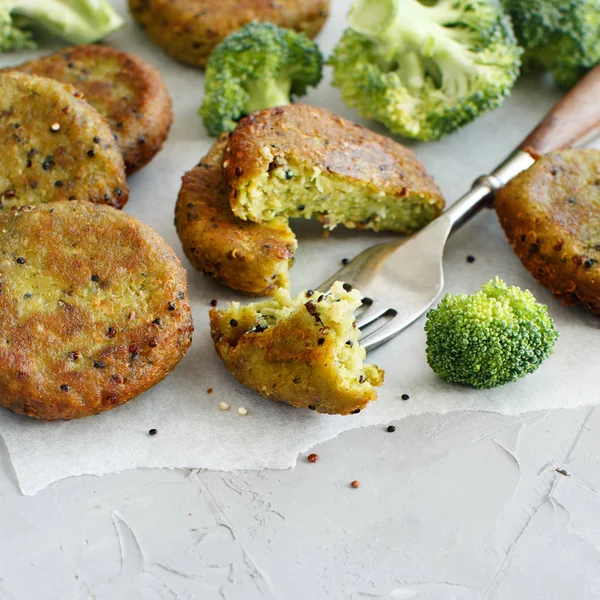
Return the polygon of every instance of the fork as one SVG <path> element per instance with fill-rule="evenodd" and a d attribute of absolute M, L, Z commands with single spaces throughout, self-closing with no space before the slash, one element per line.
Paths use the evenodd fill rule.
<path fill-rule="evenodd" d="M 531 166 L 538 157 L 548 152 L 584 144 L 592 138 L 600 124 L 600 64 L 593 69 L 565 96 L 560 100 L 508 158 L 489 174 L 478 178 L 468 192 L 425 228 L 410 237 L 375 245 L 362 252 L 316 289 L 328 289 L 336 280 L 355 287 L 363 292 L 362 305 L 358 310 L 356 324 L 362 331 L 361 345 L 368 351 L 387 342 L 420 317 L 439 298 L 444 286 L 443 259 L 444 249 L 449 236 L 485 207 L 492 208 L 495 193 L 514 177 Z"/>

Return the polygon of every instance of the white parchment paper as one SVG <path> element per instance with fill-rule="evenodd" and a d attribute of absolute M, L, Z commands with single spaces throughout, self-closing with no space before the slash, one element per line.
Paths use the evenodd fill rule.
<path fill-rule="evenodd" d="M 194 166 L 212 143 L 196 113 L 203 91 L 203 73 L 171 61 L 132 23 L 122 0 L 113 3 L 129 23 L 108 40 L 113 46 L 138 53 L 162 72 L 174 101 L 175 123 L 164 149 L 150 165 L 130 179 L 131 195 L 126 211 L 153 226 L 175 249 L 188 269 L 195 329 L 193 345 L 182 362 L 162 383 L 129 404 L 103 414 L 78 421 L 45 423 L 0 410 L 0 432 L 6 443 L 23 492 L 31 495 L 57 479 L 83 474 L 103 474 L 139 467 L 196 468 L 232 470 L 294 467 L 298 453 L 351 428 L 382 424 L 414 414 L 482 409 L 511 415 L 533 410 L 594 404 L 600 400 L 596 359 L 600 349 L 600 320 L 585 310 L 564 308 L 531 278 L 512 253 L 492 211 L 481 214 L 449 240 L 445 262 L 447 292 L 473 292 L 496 274 L 513 284 L 531 289 L 538 299 L 548 304 L 561 335 L 553 356 L 537 372 L 516 383 L 485 392 L 446 384 L 431 371 L 425 360 L 423 320 L 419 321 L 391 342 L 368 356 L 386 370 L 386 382 L 379 399 L 359 415 L 344 417 L 325 416 L 264 400 L 240 385 L 225 370 L 214 351 L 208 331 L 207 314 L 211 298 L 224 301 L 246 299 L 194 271 L 184 257 L 173 224 L 174 206 L 183 173 Z M 501 108 L 440 143 L 410 144 L 435 177 L 450 203 L 463 193 L 477 176 L 488 171 L 505 157 L 559 97 L 558 92 L 536 76 L 522 79 L 512 95 Z M 316 223 L 295 222 L 300 245 L 292 275 L 293 291 L 317 285 L 339 268 L 342 257 L 350 257 L 387 236 L 338 229 L 326 240 Z M 363 121 L 342 103 L 328 73 L 320 86 L 306 99 L 384 133 L 376 123 Z M 341 33 L 349 0 L 332 0 L 332 14 L 318 41 L 327 55 Z M 44 53 L 40 51 L 0 56 L 0 66 L 16 64 Z M 220 400 L 232 405 L 229 412 L 219 410 Z M 247 417 L 238 416 L 237 407 L 247 407 Z M 465 262 L 468 254 L 476 256 L 475 264 Z M 158 435 L 148 436 L 149 428 L 158 428 Z M 402 393 L 411 396 L 403 402 Z"/>

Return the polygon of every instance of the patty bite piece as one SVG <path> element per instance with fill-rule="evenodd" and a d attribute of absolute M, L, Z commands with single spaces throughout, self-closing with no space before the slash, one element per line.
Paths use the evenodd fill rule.
<path fill-rule="evenodd" d="M 242 219 L 258 222 L 268 221 L 280 216 L 309 218 L 315 214 L 329 230 L 341 223 L 347 227 L 408 233 L 420 229 L 440 214 L 444 206 L 442 194 L 430 175 L 410 150 L 396 142 L 349 121 L 323 108 L 302 104 L 293 104 L 266 109 L 245 117 L 231 134 L 223 161 L 225 180 L 231 189 L 230 201 L 234 214 Z"/>
<path fill-rule="evenodd" d="M 173 118 L 171 99 L 161 75 L 156 69 L 134 54 L 101 45 L 85 45 L 63 49 L 52 54 L 13 68 L 29 74 L 48 77 L 74 86 L 84 94 L 84 98 L 108 121 L 125 162 L 126 173 L 130 175 L 144 166 L 160 151 L 167 137 Z"/>
<path fill-rule="evenodd" d="M 289 271 L 297 245 L 296 239 L 285 219 L 278 219 L 272 222 L 259 224 L 241 220 L 233 215 L 229 202 L 229 191 L 224 183 L 222 173 L 222 158 L 227 139 L 226 133 L 214 145 L 196 167 L 184 175 L 175 210 L 175 223 L 185 254 L 195 268 L 234 289 L 254 295 L 272 295 L 276 289 L 289 286 Z"/>
<path fill-rule="evenodd" d="M 347 290 L 341 282 L 336 282 L 328 292 L 307 290 L 292 299 L 287 291 L 279 289 L 272 300 L 242 306 L 234 302 L 225 310 L 210 310 L 211 332 L 216 349 L 226 368 L 242 383 L 264 397 L 300 408 L 308 408 L 321 413 L 346 415 L 358 412 L 377 397 L 375 387 L 383 385 L 384 372 L 374 365 L 364 364 L 366 353 L 359 343 L 360 332 L 354 325 L 354 311 L 361 305 L 361 294 L 356 290 Z"/>
<path fill-rule="evenodd" d="M 304 32 L 310 37 L 315 37 L 322 27 L 328 15 L 329 0 L 245 0 L 242 4 L 236 0 L 128 0 L 131 14 L 147 33 L 150 39 L 174 59 L 193 66 L 203 67 L 209 55 L 216 45 L 231 33 L 246 24 L 255 21 L 273 23 L 282 27 Z"/>
<path fill-rule="evenodd" d="M 51 79 L 12 71 L 0 73 L 0 136 L 2 143 L 0 150 L 0 209 L 5 211 L 15 206 L 43 204 L 63 200 L 82 200 L 110 205 L 115 208 L 122 208 L 128 200 L 129 191 L 126 183 L 123 159 L 107 123 L 91 105 L 81 99 L 82 93 L 72 87 Z"/>
<path fill-rule="evenodd" d="M 25 415 L 47 420 L 80 418 L 111 409 L 132 399 L 162 380 L 180 361 L 190 344 L 193 327 L 187 292 L 186 273 L 173 251 L 153 229 L 127 214 L 94 203 L 74 201 L 24 207 L 0 215 L 0 319 L 3 328 L 0 338 L 0 406 Z"/>
<path fill-rule="evenodd" d="M 600 150 L 567 150 L 551 153 L 538 159 L 529 169 L 521 173 L 498 192 L 495 204 L 498 216 L 509 242 L 523 264 L 537 280 L 567 305 L 583 304 L 600 315 Z"/>

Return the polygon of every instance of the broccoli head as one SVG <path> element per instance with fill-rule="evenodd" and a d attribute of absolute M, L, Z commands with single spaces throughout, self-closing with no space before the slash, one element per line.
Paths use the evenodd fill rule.
<path fill-rule="evenodd" d="M 531 293 L 514 286 L 509 287 L 497 277 L 482 286 L 481 290 L 472 295 L 446 295 L 437 307 L 428 312 L 425 328 L 427 339 L 427 359 L 432 369 L 445 380 L 470 385 L 476 388 L 493 388 L 518 379 L 536 370 L 543 361 L 549 356 L 558 337 L 552 318 L 548 315 L 546 306 L 538 304 Z"/>
<path fill-rule="evenodd" d="M 123 21 L 106 0 L 0 0 L 0 52 L 37 47 L 29 29 L 33 27 L 40 27 L 74 44 L 88 44 L 99 40 L 122 26 Z"/>
<path fill-rule="evenodd" d="M 541 67 L 549 71 L 560 86 L 571 87 L 590 68 L 600 62 L 600 5 L 597 0 L 503 0 L 506 11 L 510 14 L 518 41 L 525 50 L 524 57 L 526 66 Z"/>
<path fill-rule="evenodd" d="M 207 62 L 205 77 L 205 95 L 199 111 L 210 135 L 217 136 L 224 132 L 231 131 L 242 117 L 255 111 L 274 106 L 289 104 L 292 96 L 304 96 L 308 86 L 316 86 L 322 78 L 322 56 L 317 46 L 305 34 L 282 28 L 272 24 L 252 22 L 231 34 L 220 43 L 211 54 Z"/>
<path fill-rule="evenodd" d="M 334 67 L 333 84 L 340 88 L 345 102 L 359 110 L 362 115 L 382 122 L 392 131 L 403 136 L 423 140 L 437 140 L 473 120 L 484 111 L 497 107 L 510 92 L 519 74 L 521 50 L 517 45 L 509 19 L 494 0 L 355 0 L 348 16 L 348 27 L 328 62 Z"/>

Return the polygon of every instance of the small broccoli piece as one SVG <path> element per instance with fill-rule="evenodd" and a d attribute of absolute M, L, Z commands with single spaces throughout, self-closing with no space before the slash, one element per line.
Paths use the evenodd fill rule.
<path fill-rule="evenodd" d="M 217 46 L 208 59 L 205 76 L 205 95 L 199 112 L 210 135 L 215 136 L 234 129 L 238 120 L 254 111 L 274 106 L 289 104 L 292 96 L 304 96 L 308 86 L 316 86 L 322 78 L 322 56 L 316 44 L 304 34 L 278 27 L 272 24 L 255 22 L 246 25 L 228 36 Z"/>
<path fill-rule="evenodd" d="M 549 71 L 560 86 L 571 87 L 590 68 L 600 62 L 600 5 L 597 0 L 503 0 L 505 9 L 511 16 L 518 41 L 525 50 L 524 59 L 527 67 L 541 67 Z"/>
<path fill-rule="evenodd" d="M 537 303 L 533 295 L 515 286 L 509 287 L 497 277 L 482 286 L 481 290 L 472 295 L 446 295 L 437 307 L 428 312 L 425 328 L 427 336 L 427 359 L 432 369 L 445 380 L 470 385 L 476 388 L 493 388 L 518 379 L 536 370 L 549 355 L 558 337 L 552 318 L 548 315 L 546 306 Z"/>
<path fill-rule="evenodd" d="M 0 52 L 36 47 L 29 28 L 40 27 L 74 44 L 88 44 L 99 40 L 122 26 L 124 22 L 106 0 L 0 0 Z"/>
<path fill-rule="evenodd" d="M 521 50 L 517 45 L 509 19 L 494 0 L 355 0 L 348 17 L 348 27 L 329 60 L 334 69 L 333 84 L 341 89 L 343 99 L 349 106 L 357 108 L 363 116 L 381 121 L 392 131 L 403 136 L 423 140 L 437 140 L 472 121 L 483 112 L 497 107 L 510 92 L 519 74 Z"/>

